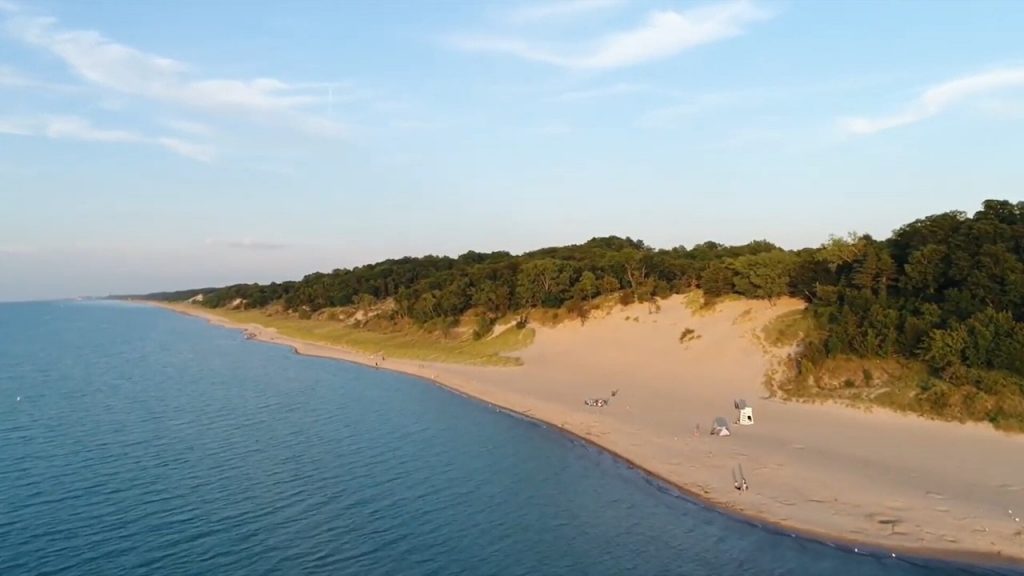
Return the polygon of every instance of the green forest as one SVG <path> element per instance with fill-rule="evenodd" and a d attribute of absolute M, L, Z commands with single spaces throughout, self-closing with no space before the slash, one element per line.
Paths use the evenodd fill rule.
<path fill-rule="evenodd" d="M 429 256 L 394 259 L 348 269 L 313 273 L 296 282 L 240 285 L 146 295 L 150 299 L 176 301 L 203 294 L 202 305 L 212 307 L 274 308 L 306 318 L 325 308 L 352 306 L 367 310 L 386 301 L 390 321 L 441 331 L 470 315 L 478 321 L 477 337 L 483 337 L 498 320 L 514 314 L 522 327 L 535 309 L 559 309 L 584 321 L 597 299 L 618 298 L 621 303 L 647 302 L 700 289 L 708 300 L 734 295 L 771 301 L 790 295 L 808 303 L 802 341 L 793 360 L 793 379 L 823 387 L 822 369 L 836 359 L 888 360 L 915 367 L 901 372 L 901 385 L 912 387 L 913 402 L 892 402 L 903 408 L 951 418 L 989 421 L 1002 428 L 1024 428 L 1024 202 L 988 200 L 972 215 L 954 211 L 928 216 L 903 225 L 884 240 L 856 234 L 834 237 L 818 247 L 786 251 L 763 239 L 736 247 L 710 242 L 658 250 L 632 238 L 602 237 L 577 245 L 546 248 L 518 255 L 502 252 L 469 252 L 457 257 Z M 867 367 L 855 378 L 844 378 L 846 389 L 879 384 Z"/>

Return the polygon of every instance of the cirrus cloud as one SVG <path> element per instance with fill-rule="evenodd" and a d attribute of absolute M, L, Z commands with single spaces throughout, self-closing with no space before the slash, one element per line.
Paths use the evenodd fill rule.
<path fill-rule="evenodd" d="M 2 10 L 12 15 L 5 20 L 4 27 L 9 35 L 28 45 L 44 50 L 64 62 L 72 73 L 94 87 L 176 106 L 224 114 L 245 115 L 318 134 L 335 136 L 342 133 L 342 125 L 311 113 L 308 107 L 325 101 L 316 84 L 292 84 L 273 78 L 238 79 L 198 77 L 192 67 L 183 62 L 119 43 L 94 30 L 63 29 L 55 18 L 23 15 L 20 11 Z"/>
<path fill-rule="evenodd" d="M 708 5 L 683 11 L 661 10 L 649 13 L 641 25 L 632 29 L 611 33 L 592 41 L 573 46 L 554 47 L 518 38 L 492 35 L 459 36 L 449 39 L 452 46 L 463 51 L 500 53 L 565 68 L 598 70 L 621 68 L 668 58 L 692 48 L 741 35 L 750 23 L 768 18 L 769 14 L 746 0 Z"/>
<path fill-rule="evenodd" d="M 852 117 L 840 119 L 839 123 L 842 130 L 847 133 L 857 135 L 868 135 L 917 123 L 938 115 L 970 98 L 1009 88 L 1024 87 L 1024 67 L 998 69 L 954 79 L 927 89 L 901 112 L 893 115 L 874 117 Z"/>
<path fill-rule="evenodd" d="M 108 143 L 145 144 L 159 146 L 174 153 L 197 161 L 208 162 L 212 161 L 215 155 L 212 149 L 206 146 L 174 138 L 164 137 L 150 137 L 131 131 L 97 127 L 88 120 L 77 116 L 55 115 L 45 115 L 28 117 L 0 117 L 0 134 L 43 137 L 55 140 L 69 140 Z"/>

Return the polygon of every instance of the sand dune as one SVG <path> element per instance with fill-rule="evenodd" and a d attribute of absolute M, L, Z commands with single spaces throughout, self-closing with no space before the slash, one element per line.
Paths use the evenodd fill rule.
<path fill-rule="evenodd" d="M 663 302 L 660 313 L 649 314 L 646 305 L 635 305 L 587 323 L 537 329 L 535 343 L 521 354 L 525 365 L 512 369 L 427 364 L 388 359 L 384 367 L 435 379 L 446 386 L 561 427 L 602 446 L 711 503 L 809 535 L 903 553 L 1000 558 L 1024 564 L 1024 437 L 1003 434 L 986 425 L 945 423 L 878 410 L 869 413 L 839 406 L 794 404 L 766 398 L 763 378 L 773 359 L 755 336 L 772 317 L 802 305 L 794 300 L 770 306 L 764 302 L 737 301 L 721 304 L 713 314 L 693 314 L 678 297 Z M 708 436 L 710 421 L 720 415 L 734 421 L 733 399 L 744 398 L 754 406 L 755 425 L 732 427 L 734 434 L 726 439 Z M 261 339 L 291 345 L 301 352 L 373 364 L 365 355 L 287 339 L 257 327 L 251 327 Z M 741 464 L 751 489 L 743 493 L 734 490 L 732 474 Z M 608 397 L 614 388 L 619 394 L 603 409 L 583 405 L 586 397 Z M 699 338 L 681 345 L 678 337 L 684 328 L 693 328 Z"/>

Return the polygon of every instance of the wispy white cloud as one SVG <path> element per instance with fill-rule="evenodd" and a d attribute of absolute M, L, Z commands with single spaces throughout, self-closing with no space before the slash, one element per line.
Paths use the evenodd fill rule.
<path fill-rule="evenodd" d="M 691 48 L 741 35 L 750 23 L 770 17 L 768 13 L 746 0 L 736 0 L 682 11 L 664 10 L 651 12 L 641 26 L 635 28 L 606 35 L 593 41 L 573 46 L 552 47 L 521 39 L 492 35 L 455 37 L 450 40 L 452 45 L 465 51 L 499 53 L 571 69 L 609 69 L 626 67 L 671 57 Z"/>
<path fill-rule="evenodd" d="M 68 140 L 109 143 L 123 143 L 156 145 L 175 153 L 198 161 L 209 162 L 214 159 L 214 151 L 209 147 L 173 138 L 161 137 L 148 137 L 132 131 L 100 128 L 92 124 L 89 120 L 74 116 L 39 116 L 37 117 L 0 117 L 0 134 L 44 137 L 57 140 Z"/>
<path fill-rule="evenodd" d="M 171 130 L 181 133 L 203 136 L 210 135 L 214 130 L 205 124 L 192 121 L 176 119 L 165 119 L 160 121 L 160 124 Z"/>
<path fill-rule="evenodd" d="M 5 13 L 9 13 L 11 14 L 20 12 L 20 7 L 16 4 L 7 0 L 0 0 L 0 12 Z"/>
<path fill-rule="evenodd" d="M 70 92 L 77 89 L 71 86 L 43 81 L 32 78 L 9 66 L 0 65 L 0 88 L 31 89 L 41 89 Z"/>
<path fill-rule="evenodd" d="M 640 84 L 620 83 L 582 90 L 576 90 L 563 92 L 551 98 L 550 101 L 571 102 L 601 98 L 611 96 L 623 95 L 649 91 L 650 87 Z"/>
<path fill-rule="evenodd" d="M 177 60 L 150 53 L 113 41 L 97 31 L 62 29 L 55 18 L 14 15 L 6 20 L 6 28 L 9 34 L 27 44 L 47 51 L 64 62 L 74 74 L 92 85 L 115 92 L 180 106 L 220 113 L 245 114 L 255 118 L 271 119 L 281 124 L 303 128 L 312 126 L 315 133 L 335 135 L 341 132 L 341 125 L 329 119 L 318 117 L 308 110 L 311 105 L 324 102 L 328 91 L 316 85 L 291 84 L 272 78 L 239 79 L 197 78 L 190 66 Z"/>
<path fill-rule="evenodd" d="M 515 23 L 521 23 L 578 16 L 619 6 L 623 4 L 625 0 L 561 0 L 557 1 L 522 6 L 513 10 L 508 13 L 508 20 Z"/>
<path fill-rule="evenodd" d="M 31 86 L 34 82 L 17 71 L 7 66 L 0 66 L 0 87 L 26 87 Z"/>
<path fill-rule="evenodd" d="M 648 128 L 664 128 L 675 127 L 681 122 L 695 117 L 710 110 L 736 104 L 750 99 L 749 92 L 712 92 L 683 97 L 675 103 L 650 110 L 642 114 L 637 122 L 638 126 Z"/>
<path fill-rule="evenodd" d="M 841 118 L 839 122 L 841 129 L 846 133 L 858 135 L 866 135 L 917 123 L 940 114 L 970 98 L 1004 89 L 1024 86 L 1024 67 L 994 70 L 955 79 L 927 89 L 901 112 L 890 116 Z"/>
<path fill-rule="evenodd" d="M 216 239 L 210 238 L 205 241 L 206 246 L 220 246 L 238 249 L 256 251 L 271 251 L 285 249 L 291 247 L 287 244 L 274 242 L 255 240 L 250 238 L 234 239 Z"/>
<path fill-rule="evenodd" d="M 33 128 L 29 123 L 22 119 L 14 118 L 6 118 L 0 117 L 0 134 L 16 135 L 23 136 L 28 136 L 33 134 Z"/>
<path fill-rule="evenodd" d="M 216 153 L 212 147 L 182 140 L 177 138 L 169 137 L 158 137 L 154 141 L 166 149 L 182 156 L 195 160 L 208 163 L 213 161 L 216 157 Z"/>
<path fill-rule="evenodd" d="M 128 131 L 104 129 L 93 126 L 88 120 L 82 118 L 70 116 L 49 116 L 41 119 L 40 126 L 41 134 L 53 139 L 65 139 L 104 142 L 143 142 L 145 139 L 139 135 Z"/>

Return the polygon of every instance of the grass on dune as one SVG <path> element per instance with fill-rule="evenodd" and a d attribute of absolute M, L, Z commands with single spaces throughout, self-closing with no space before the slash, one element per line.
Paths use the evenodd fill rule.
<path fill-rule="evenodd" d="M 281 335 L 310 342 L 333 345 L 370 354 L 382 353 L 389 357 L 436 362 L 496 366 L 514 366 L 523 364 L 521 359 L 507 354 L 528 347 L 534 339 L 534 330 L 528 327 L 523 329 L 511 327 L 491 337 L 477 340 L 467 336 L 454 336 L 447 338 L 439 334 L 412 327 L 388 331 L 360 328 L 335 321 L 298 318 L 267 313 L 259 310 L 241 311 L 203 309 L 234 322 L 255 324 L 274 329 Z"/>
<path fill-rule="evenodd" d="M 806 309 L 800 309 L 782 313 L 773 319 L 763 327 L 762 334 L 765 342 L 769 345 L 775 347 L 784 347 L 793 345 L 805 338 L 816 334 L 816 328 L 812 319 Z"/>

